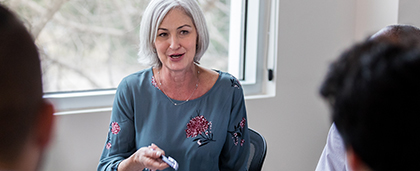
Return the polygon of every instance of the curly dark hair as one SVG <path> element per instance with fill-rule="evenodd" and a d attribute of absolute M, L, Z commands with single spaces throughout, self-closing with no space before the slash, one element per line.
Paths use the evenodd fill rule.
<path fill-rule="evenodd" d="M 377 171 L 388 170 L 410 170 L 419 168 L 420 138 L 420 116 L 420 50 L 416 44 L 397 44 L 392 42 L 371 40 L 366 41 L 355 45 L 340 56 L 337 61 L 332 63 L 320 90 L 320 95 L 331 103 L 333 119 L 347 147 L 352 147 L 355 153 L 372 169 Z"/>

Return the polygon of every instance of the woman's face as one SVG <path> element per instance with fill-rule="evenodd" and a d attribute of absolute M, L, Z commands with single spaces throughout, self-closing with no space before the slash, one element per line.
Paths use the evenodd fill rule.
<path fill-rule="evenodd" d="M 165 67 L 173 71 L 181 71 L 187 69 L 193 65 L 193 61 L 196 51 L 197 32 L 191 18 L 185 14 L 183 10 L 176 8 L 170 10 L 164 18 L 159 27 L 158 26 L 157 36 L 154 44 L 159 58 L 162 63 L 162 67 Z"/>

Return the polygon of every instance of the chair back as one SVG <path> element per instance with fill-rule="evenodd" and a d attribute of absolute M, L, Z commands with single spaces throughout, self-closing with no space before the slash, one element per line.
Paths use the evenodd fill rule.
<path fill-rule="evenodd" d="M 261 134 L 254 130 L 250 128 L 248 128 L 249 130 L 250 144 L 250 154 L 248 160 L 247 167 L 248 165 L 248 171 L 261 171 L 263 163 L 264 162 L 267 150 L 267 144 L 265 139 Z"/>

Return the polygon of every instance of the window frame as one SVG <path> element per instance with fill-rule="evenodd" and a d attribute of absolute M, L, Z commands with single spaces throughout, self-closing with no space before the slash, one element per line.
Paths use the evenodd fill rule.
<path fill-rule="evenodd" d="M 250 0 L 238 1 L 232 0 L 231 8 L 237 8 L 231 11 L 231 21 L 235 21 L 232 17 L 242 16 L 239 25 L 247 27 L 235 27 L 239 24 L 231 22 L 230 28 L 230 40 L 236 40 L 240 39 L 240 41 L 230 41 L 229 48 L 229 61 L 228 72 L 237 77 L 240 81 L 243 87 L 246 99 L 262 98 L 275 96 L 275 79 L 268 80 L 268 73 L 270 69 L 275 74 L 276 67 L 278 36 L 278 19 L 279 5 L 277 0 L 261 1 Z M 116 89 L 109 89 L 107 90 L 97 90 L 77 92 L 66 92 L 46 93 L 43 97 L 53 103 L 56 109 L 56 115 L 87 113 L 102 111 L 111 111 Z M 240 7 L 246 10 L 236 10 Z"/>
<path fill-rule="evenodd" d="M 232 1 L 230 6 L 241 6 L 243 10 L 240 12 L 235 11 L 231 15 L 231 21 L 235 21 L 235 17 L 242 16 L 242 20 L 230 23 L 230 40 L 236 40 L 240 39 L 242 41 L 230 41 L 229 56 L 229 65 L 228 69 L 230 74 L 237 76 L 243 87 L 246 98 L 258 98 L 275 96 L 275 83 L 274 78 L 268 78 L 269 73 L 273 76 L 276 70 L 276 66 L 278 38 L 278 20 L 279 4 L 277 0 L 259 1 L 251 0 L 245 0 L 243 1 Z M 238 24 L 245 27 L 238 28 Z M 245 15 L 241 15 L 242 12 L 246 13 Z"/>

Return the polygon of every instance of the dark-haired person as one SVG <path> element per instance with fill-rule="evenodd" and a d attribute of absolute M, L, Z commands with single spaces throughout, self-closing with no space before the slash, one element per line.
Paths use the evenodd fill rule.
<path fill-rule="evenodd" d="M 43 100 L 42 95 L 43 95 L 41 74 L 40 62 L 37 49 L 32 38 L 21 22 L 15 17 L 13 13 L 0 4 L 0 170 L 6 170 L 33 171 L 39 169 L 43 154 L 49 142 L 53 128 L 53 108 L 51 104 Z"/>
<path fill-rule="evenodd" d="M 420 111 L 418 107 L 419 90 L 415 86 L 419 84 L 419 64 L 419 48 L 420 32 L 418 28 L 407 25 L 392 25 L 381 30 L 364 43 L 355 46 L 342 55 L 337 61 L 333 63 L 327 76 L 321 88 L 321 95 L 331 103 L 334 123 L 330 130 L 326 145 L 316 170 L 362 170 L 366 169 L 377 170 L 411 170 L 417 168 L 412 164 L 416 163 L 414 155 L 409 155 L 419 151 L 416 144 L 420 139 L 414 136 L 420 129 L 409 122 L 418 122 L 420 118 L 414 115 Z"/>

